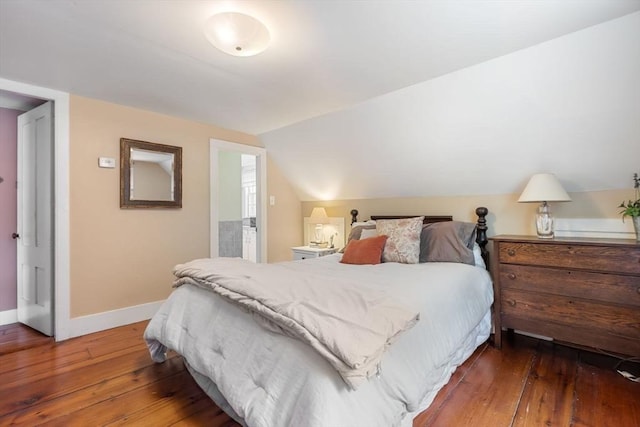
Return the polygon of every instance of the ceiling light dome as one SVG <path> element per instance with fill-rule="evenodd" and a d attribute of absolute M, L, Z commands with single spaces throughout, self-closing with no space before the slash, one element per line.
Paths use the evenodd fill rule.
<path fill-rule="evenodd" d="M 212 16 L 206 21 L 204 31 L 207 38 L 215 47 L 228 54 L 236 56 L 251 56 L 256 55 L 262 52 L 267 48 L 270 41 L 270 35 L 268 30 L 264 24 L 251 16 L 235 12 L 227 12 L 217 14 Z"/>

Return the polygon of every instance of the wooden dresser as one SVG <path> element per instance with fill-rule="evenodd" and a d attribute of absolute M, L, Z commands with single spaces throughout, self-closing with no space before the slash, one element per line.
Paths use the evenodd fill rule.
<path fill-rule="evenodd" d="M 640 356 L 640 245 L 635 240 L 570 238 L 540 239 L 534 236 L 499 235 L 492 238 L 493 250 L 491 266 L 495 293 L 495 327 L 498 332 L 503 328 L 514 329 L 554 338 L 558 341 L 596 348 L 625 355 Z M 495 333 L 495 346 L 501 348 L 501 333 Z"/>

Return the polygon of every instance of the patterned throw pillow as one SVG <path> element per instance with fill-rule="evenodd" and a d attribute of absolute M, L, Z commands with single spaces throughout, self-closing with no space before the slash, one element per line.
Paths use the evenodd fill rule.
<path fill-rule="evenodd" d="M 382 257 L 382 262 L 394 262 L 410 264 L 414 264 L 419 262 L 420 246 L 420 235 L 424 218 L 424 216 L 412 218 L 387 220 L 378 220 L 376 224 L 376 229 L 379 235 L 387 235 L 388 239 L 385 245 Z"/>

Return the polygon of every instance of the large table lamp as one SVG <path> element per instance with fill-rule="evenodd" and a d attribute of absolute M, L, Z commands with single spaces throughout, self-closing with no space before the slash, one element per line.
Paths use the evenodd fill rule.
<path fill-rule="evenodd" d="M 554 238 L 554 228 L 553 219 L 548 202 L 560 202 L 571 201 L 571 199 L 558 180 L 553 174 L 546 173 L 533 175 L 518 200 L 518 202 L 536 202 L 541 203 L 536 214 L 536 230 L 538 238 Z"/>
<path fill-rule="evenodd" d="M 312 246 L 317 245 L 324 243 L 324 224 L 330 224 L 330 220 L 327 214 L 325 209 L 322 207 L 314 207 L 308 222 L 316 224 L 315 229 L 315 234 L 314 241 L 311 242 Z"/>

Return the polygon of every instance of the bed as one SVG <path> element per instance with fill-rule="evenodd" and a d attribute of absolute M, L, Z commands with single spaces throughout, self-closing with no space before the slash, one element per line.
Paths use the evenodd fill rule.
<path fill-rule="evenodd" d="M 324 290 L 355 284 L 357 290 L 364 288 L 373 295 L 374 306 L 378 307 L 383 294 L 385 302 L 418 314 L 419 320 L 392 331 L 375 363 L 353 382 L 318 350 L 316 343 L 303 340 L 289 329 L 280 330 L 250 307 L 240 305 L 226 294 L 217 293 L 188 277 L 178 274 L 178 280 L 184 279 L 150 321 L 144 336 L 154 361 L 163 362 L 169 349 L 182 355 L 185 365 L 196 381 L 215 403 L 243 426 L 410 426 L 414 416 L 426 409 L 457 367 L 467 359 L 479 345 L 488 339 L 491 329 L 492 282 L 486 268 L 486 208 L 477 208 L 478 222 L 472 225 L 473 240 L 464 242 L 474 257 L 471 262 L 450 262 L 436 259 L 418 263 L 384 262 L 373 265 L 345 264 L 339 261 L 353 253 L 349 245 L 365 244 L 368 238 L 356 237 L 354 231 L 382 230 L 394 221 L 412 217 L 372 217 L 372 222 L 356 223 L 357 211 L 353 212 L 351 239 L 344 253 L 306 260 L 279 263 L 268 269 L 286 273 L 281 282 L 308 282 L 312 300 L 322 300 Z M 420 216 L 420 244 L 439 238 L 463 240 L 469 236 L 469 224 L 452 221 L 451 217 Z M 352 320 L 347 312 L 347 325 L 337 327 L 347 338 L 360 339 L 362 325 L 352 333 L 348 326 Z M 214 287 L 225 280 L 206 276 L 205 283 Z M 232 285 L 239 283 L 238 274 L 225 276 Z M 306 304 L 292 304 L 295 311 L 306 308 Z M 269 286 L 258 280 L 259 291 Z M 192 263 L 175 270 L 184 273 Z M 325 309 L 312 304 L 311 312 Z M 451 236 L 450 230 L 458 230 L 458 236 Z M 233 266 L 237 270 L 242 267 L 237 261 Z"/>

